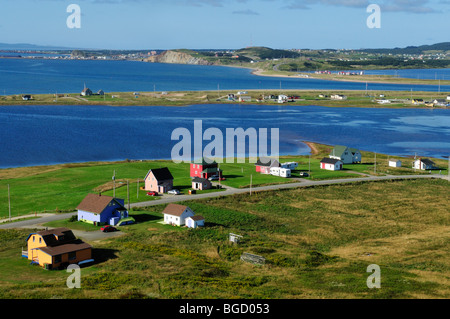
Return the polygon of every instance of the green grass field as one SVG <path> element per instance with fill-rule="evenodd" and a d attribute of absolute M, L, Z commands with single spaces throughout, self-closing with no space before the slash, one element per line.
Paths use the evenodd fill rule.
<path fill-rule="evenodd" d="M 158 197 L 147 196 L 145 191 L 137 189 L 144 186 L 143 181 L 148 171 L 153 168 L 168 167 L 174 177 L 174 187 L 186 194 L 191 187 L 191 180 L 189 174 L 189 163 L 178 164 L 165 160 L 155 160 L 153 161 L 129 161 L 106 163 L 92 163 L 64 164 L 52 166 L 13 168 L 0 170 L 0 219 L 9 217 L 8 194 L 8 184 L 10 188 L 11 208 L 11 216 L 14 217 L 42 212 L 62 212 L 73 211 L 87 194 L 101 192 L 106 195 L 113 195 L 112 175 L 116 172 L 116 197 L 127 199 L 127 180 L 129 184 L 130 203 L 158 200 Z M 400 169 L 392 169 L 387 166 L 388 155 L 377 154 L 377 171 L 374 170 L 374 154 L 369 152 L 363 152 L 363 163 L 359 164 L 345 165 L 344 170 L 335 172 L 319 169 L 319 162 L 323 157 L 328 155 L 332 148 L 326 145 L 312 144 L 318 150 L 311 157 L 305 156 L 291 156 L 281 157 L 280 162 L 295 161 L 299 162 L 299 166 L 292 174 L 293 178 L 287 179 L 270 175 L 264 175 L 256 172 L 254 163 L 223 163 L 219 165 L 227 179 L 220 184 L 236 188 L 249 188 L 251 182 L 253 187 L 276 184 L 296 182 L 301 171 L 310 172 L 310 176 L 305 179 L 316 180 L 358 177 L 362 174 L 380 175 L 389 174 L 397 175 L 402 174 L 428 174 L 428 172 L 415 172 L 410 168 L 412 160 L 404 158 L 404 166 Z M 447 174 L 448 163 L 443 160 L 435 159 L 436 163 L 442 168 L 442 174 Z M 221 191 L 219 190 L 210 190 L 202 192 Z"/>
<path fill-rule="evenodd" d="M 430 298 L 450 298 L 450 263 L 448 252 L 450 228 L 448 195 L 450 184 L 444 180 L 404 180 L 314 187 L 255 193 L 184 202 L 198 214 L 205 216 L 207 227 L 195 230 L 164 225 L 160 223 L 165 205 L 152 206 L 130 212 L 138 223 L 122 227 L 123 237 L 93 242 L 96 264 L 82 269 L 81 289 L 67 289 L 66 282 L 68 274 L 64 271 L 46 271 L 37 266 L 32 266 L 19 255 L 30 230 L 0 230 L 0 298 L 207 298 L 295 298 L 376 298 L 387 299 Z M 372 263 L 381 267 L 381 289 L 370 289 L 366 286 L 367 268 Z M 240 256 L 244 251 L 265 257 L 265 265 L 257 266 L 241 261 Z M 228 237 L 230 232 L 242 235 L 244 240 L 238 245 L 229 244 Z M 61 225 L 67 226 L 72 224 L 67 221 Z"/>

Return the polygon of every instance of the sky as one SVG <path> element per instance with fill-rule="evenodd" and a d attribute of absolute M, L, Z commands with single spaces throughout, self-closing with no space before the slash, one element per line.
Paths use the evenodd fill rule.
<path fill-rule="evenodd" d="M 406 47 L 450 41 L 450 0 L 370 0 L 157 0 L 0 0 L 0 43 L 25 43 L 87 49 L 133 49 L 137 50 L 158 49 L 238 49 L 250 46 L 262 46 L 280 49 L 346 49 Z M 366 10 L 371 3 L 379 6 L 379 28 L 370 28 L 366 21 L 375 12 Z M 78 5 L 80 11 L 79 20 L 72 20 L 74 11 L 66 9 L 72 4 Z M 67 23 L 68 17 L 72 21 L 80 21 L 79 28 L 70 28 Z"/>

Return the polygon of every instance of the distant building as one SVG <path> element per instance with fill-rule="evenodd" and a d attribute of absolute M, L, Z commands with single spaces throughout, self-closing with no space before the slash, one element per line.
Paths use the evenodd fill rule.
<path fill-rule="evenodd" d="M 336 100 L 346 100 L 347 98 L 347 96 L 346 95 L 334 94 L 332 96 L 331 94 L 331 99 Z"/>
<path fill-rule="evenodd" d="M 394 160 L 390 159 L 388 163 L 389 167 L 401 167 L 402 165 L 402 161 L 400 160 Z"/>
<path fill-rule="evenodd" d="M 222 176 L 222 170 L 219 169 L 218 164 L 218 163 L 213 160 L 212 160 L 205 158 L 200 159 L 202 160 L 197 160 L 190 164 L 190 177 L 193 178 L 197 177 L 207 179 L 213 176 L 218 176 L 220 179 Z"/>
<path fill-rule="evenodd" d="M 162 213 L 164 217 L 164 223 L 167 224 L 172 225 L 181 226 L 185 225 L 186 218 L 191 217 L 195 215 L 193 211 L 187 206 L 176 204 L 168 204 Z"/>
<path fill-rule="evenodd" d="M 22 98 L 22 100 L 27 101 L 32 99 L 32 96 L 30 95 L 23 95 Z"/>
<path fill-rule="evenodd" d="M 144 180 L 145 184 L 145 191 L 153 191 L 161 193 L 165 193 L 173 189 L 173 179 L 174 179 L 172 175 L 167 167 L 163 168 L 151 169 L 147 174 Z"/>
<path fill-rule="evenodd" d="M 195 215 L 193 216 L 187 217 L 185 220 L 185 225 L 189 228 L 194 228 L 203 227 L 205 224 L 205 220 L 203 216 L 199 215 Z"/>
<path fill-rule="evenodd" d="M 75 237 L 72 231 L 66 228 L 57 228 L 55 229 L 40 231 L 29 234 L 27 241 L 27 251 L 22 252 L 22 256 L 28 258 L 34 264 L 38 264 L 47 269 L 57 269 L 64 265 L 71 264 L 77 264 L 91 260 L 92 252 L 92 246 Z"/>
<path fill-rule="evenodd" d="M 436 99 L 433 101 L 433 105 L 436 106 L 446 106 L 449 102 L 445 99 Z"/>
<path fill-rule="evenodd" d="M 279 161 L 275 159 L 271 159 L 267 157 L 263 157 L 259 159 L 258 159 L 256 163 L 255 162 L 256 172 L 259 172 L 263 174 L 270 174 L 270 169 L 274 167 L 280 167 L 280 165 Z"/>
<path fill-rule="evenodd" d="M 210 189 L 212 188 L 212 184 L 208 179 L 204 178 L 194 177 L 192 180 L 192 189 L 197 190 L 205 190 Z"/>
<path fill-rule="evenodd" d="M 435 163 L 432 161 L 428 159 L 418 159 L 413 162 L 413 168 L 421 170 L 428 170 L 435 169 Z"/>
<path fill-rule="evenodd" d="M 247 95 L 240 95 L 239 98 L 239 102 L 251 102 L 251 96 Z"/>
<path fill-rule="evenodd" d="M 103 90 L 99 90 L 97 93 L 97 95 L 99 95 L 103 96 L 105 94 Z"/>
<path fill-rule="evenodd" d="M 80 221 L 96 225 L 103 225 L 107 224 L 115 226 L 121 219 L 128 218 L 128 212 L 124 205 L 124 200 L 121 199 L 99 194 L 88 194 L 78 206 L 77 208 L 78 212 L 78 221 Z"/>
<path fill-rule="evenodd" d="M 341 160 L 344 164 L 360 163 L 362 159 L 362 155 L 361 155 L 360 151 L 354 148 L 349 148 L 346 146 L 336 145 L 333 149 L 329 155 L 330 158 L 335 159 Z"/>
<path fill-rule="evenodd" d="M 91 91 L 89 88 L 84 88 L 82 92 L 81 93 L 82 96 L 89 96 L 93 95 L 92 89 Z"/>
<path fill-rule="evenodd" d="M 320 168 L 322 169 L 329 170 L 333 171 L 342 170 L 343 166 L 343 162 L 341 160 L 330 158 L 323 158 L 320 163 Z"/>

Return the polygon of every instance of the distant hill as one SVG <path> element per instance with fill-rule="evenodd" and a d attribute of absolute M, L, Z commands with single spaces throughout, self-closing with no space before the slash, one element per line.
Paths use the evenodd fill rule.
<path fill-rule="evenodd" d="M 413 46 L 409 46 L 405 48 L 399 48 L 387 49 L 389 48 L 381 49 L 362 49 L 358 51 L 370 53 L 389 54 L 423 54 L 430 51 L 438 51 L 445 52 L 450 51 L 450 42 L 444 42 L 431 45 Z"/>
<path fill-rule="evenodd" d="M 7 43 L 0 43 L 0 50 L 73 50 L 70 48 L 58 46 L 51 46 L 39 45 L 24 43 L 17 43 L 13 44 Z"/>
<path fill-rule="evenodd" d="M 245 56 L 254 60 L 276 59 L 287 58 L 296 58 L 300 56 L 300 54 L 296 52 L 285 50 L 272 49 L 267 47 L 251 47 L 242 49 L 236 51 L 236 54 Z"/>

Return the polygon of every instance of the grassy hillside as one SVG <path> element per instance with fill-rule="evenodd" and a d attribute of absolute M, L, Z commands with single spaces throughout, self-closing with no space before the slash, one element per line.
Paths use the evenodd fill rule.
<path fill-rule="evenodd" d="M 81 289 L 66 289 L 67 271 L 46 271 L 30 264 L 20 257 L 20 250 L 30 230 L 0 230 L 0 298 L 278 298 L 450 298 L 448 270 L 450 266 L 447 251 L 450 240 L 450 222 L 448 216 L 448 202 L 449 182 L 442 180 L 405 181 L 366 183 L 295 189 L 186 202 L 197 213 L 206 217 L 206 228 L 192 230 L 160 224 L 164 204 L 131 212 L 138 223 L 121 229 L 126 236 L 93 243 L 96 264 L 82 270 Z M 367 289 L 367 267 L 372 263 L 381 267 L 381 289 Z M 265 257 L 265 265 L 257 266 L 241 261 L 240 256 L 244 251 Z M 238 245 L 232 245 L 227 241 L 230 232 L 242 235 L 244 240 Z"/>

